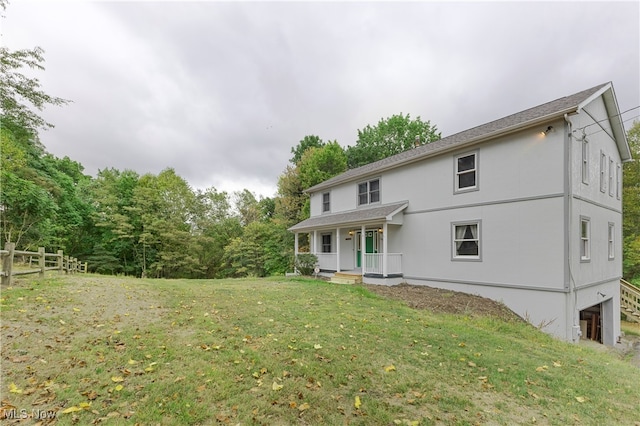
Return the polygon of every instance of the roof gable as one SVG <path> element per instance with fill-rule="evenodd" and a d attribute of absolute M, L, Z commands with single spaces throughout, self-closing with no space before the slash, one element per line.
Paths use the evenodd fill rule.
<path fill-rule="evenodd" d="M 352 169 L 305 190 L 305 192 L 310 193 L 342 183 L 356 180 L 361 178 L 423 159 L 437 154 L 477 143 L 545 122 L 579 110 L 596 97 L 606 93 L 605 102 L 609 96 L 608 107 L 614 107 L 617 114 L 610 114 L 620 119 L 617 113 L 617 106 L 611 83 L 604 83 L 586 90 L 561 98 L 537 106 L 446 137 L 434 142 L 411 149 L 375 162 Z M 623 127 L 622 136 L 618 144 L 624 160 L 624 146 L 628 150 Z M 614 129 L 616 138 L 620 138 L 620 129 Z"/>

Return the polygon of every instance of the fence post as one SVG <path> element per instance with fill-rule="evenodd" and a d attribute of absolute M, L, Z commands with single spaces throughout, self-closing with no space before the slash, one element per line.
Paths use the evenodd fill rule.
<path fill-rule="evenodd" d="M 62 274 L 63 272 L 63 250 L 58 250 L 57 253 L 57 258 L 59 274 Z"/>
<path fill-rule="evenodd" d="M 4 258 L 3 263 L 3 273 L 1 281 L 3 285 L 10 286 L 12 279 L 12 269 L 15 247 L 15 243 L 5 242 L 5 250 L 9 252 Z"/>
<path fill-rule="evenodd" d="M 65 255 L 63 259 L 64 267 L 65 274 L 68 274 L 69 272 L 69 257 Z"/>
<path fill-rule="evenodd" d="M 88 263 L 86 262 L 84 262 L 84 271 L 82 271 L 86 274 L 88 270 Z"/>
<path fill-rule="evenodd" d="M 44 277 L 45 269 L 45 248 L 43 247 L 39 247 L 38 250 L 38 265 L 40 270 L 39 275 L 40 279 Z"/>

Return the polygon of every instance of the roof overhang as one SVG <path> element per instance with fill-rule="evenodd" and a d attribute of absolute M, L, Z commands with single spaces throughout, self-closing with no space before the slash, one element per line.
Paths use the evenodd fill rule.
<path fill-rule="evenodd" d="M 599 90 L 583 101 L 577 108 L 578 112 L 584 108 L 594 100 L 601 96 L 602 96 L 613 133 L 614 138 L 618 148 L 622 161 L 627 162 L 633 159 L 626 135 L 622 118 L 619 109 L 612 83 L 608 83 Z"/>
<path fill-rule="evenodd" d="M 336 213 L 324 214 L 307 219 L 289 228 L 289 231 L 296 232 L 309 232 L 317 230 L 341 228 L 352 226 L 359 226 L 371 224 L 390 223 L 401 224 L 401 216 L 408 205 L 408 200 L 403 202 L 363 208 L 344 212 Z"/>

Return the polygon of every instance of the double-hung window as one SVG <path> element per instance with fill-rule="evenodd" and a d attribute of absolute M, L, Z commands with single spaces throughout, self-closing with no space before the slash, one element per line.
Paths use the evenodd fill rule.
<path fill-rule="evenodd" d="M 330 212 L 330 193 L 328 192 L 322 194 L 322 211 L 323 213 L 328 212 Z"/>
<path fill-rule="evenodd" d="M 611 260 L 615 259 L 615 227 L 614 223 L 610 222 L 609 221 L 608 228 L 608 259 Z"/>
<path fill-rule="evenodd" d="M 478 159 L 477 152 L 476 152 L 459 155 L 454 157 L 455 179 L 455 192 L 461 192 L 478 189 Z"/>
<path fill-rule="evenodd" d="M 581 217 L 580 222 L 580 258 L 582 262 L 590 261 L 590 219 L 585 217 Z"/>
<path fill-rule="evenodd" d="M 360 183 L 358 185 L 358 205 L 364 205 L 376 203 L 380 201 L 380 183 L 379 179 L 374 179 L 369 181 Z"/>
<path fill-rule="evenodd" d="M 582 176 L 582 181 L 584 184 L 588 184 L 589 174 L 589 162 L 588 164 L 589 156 L 589 147 L 587 139 L 583 137 L 582 144 L 582 162 L 581 166 L 582 168 L 581 172 Z"/>
<path fill-rule="evenodd" d="M 322 237 L 322 243 L 321 252 L 324 253 L 331 253 L 332 251 L 331 236 L 331 234 L 322 234 L 321 239 Z"/>
<path fill-rule="evenodd" d="M 453 260 L 481 260 L 481 248 L 480 221 L 474 221 L 470 222 L 465 222 L 453 223 L 452 226 L 453 239 L 452 256 Z"/>

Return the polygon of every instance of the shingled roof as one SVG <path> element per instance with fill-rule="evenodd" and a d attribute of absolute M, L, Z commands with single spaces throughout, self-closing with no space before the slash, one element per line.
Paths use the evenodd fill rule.
<path fill-rule="evenodd" d="M 575 112 L 592 96 L 611 85 L 611 83 L 605 83 L 577 93 L 519 112 L 485 124 L 460 132 L 431 143 L 420 146 L 369 164 L 347 171 L 312 187 L 304 191 L 310 193 L 342 183 L 362 178 L 369 175 L 390 169 L 453 149 L 472 144 L 546 121 L 564 116 L 564 114 Z"/>
<path fill-rule="evenodd" d="M 409 205 L 405 200 L 404 202 L 375 206 L 344 212 L 329 214 L 325 214 L 309 218 L 288 229 L 291 231 L 302 231 L 322 227 L 365 223 L 369 221 L 380 221 L 391 220 L 393 216 L 405 209 Z"/>

